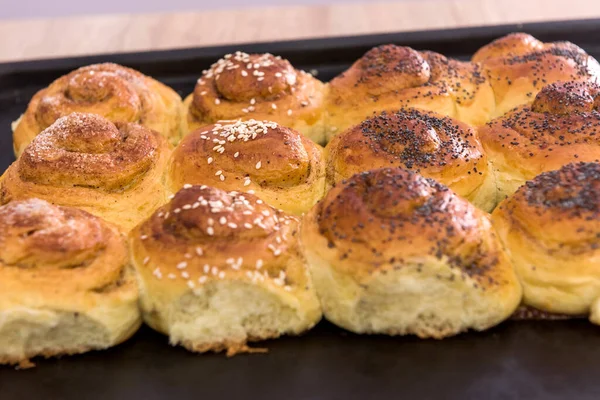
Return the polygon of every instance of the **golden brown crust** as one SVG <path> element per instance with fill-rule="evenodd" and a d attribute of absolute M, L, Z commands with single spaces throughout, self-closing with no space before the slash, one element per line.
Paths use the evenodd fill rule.
<path fill-rule="evenodd" d="M 197 83 L 193 93 L 185 101 L 185 134 L 198 128 L 221 120 L 242 119 L 270 120 L 295 129 L 316 142 L 322 141 L 322 128 L 320 124 L 324 91 L 324 84 L 303 71 L 294 69 L 288 61 L 280 57 L 269 54 L 248 54 L 241 52 L 227 55 L 213 64 L 209 70 L 205 71 Z"/>
<path fill-rule="evenodd" d="M 522 33 L 514 33 L 498 39 L 483 47 L 477 51 L 471 60 L 483 63 L 485 73 L 492 85 L 496 100 L 496 109 L 493 114 L 494 117 L 500 116 L 519 105 L 531 103 L 543 86 L 560 81 L 598 81 L 600 77 L 600 66 L 596 60 L 574 44 L 567 42 L 542 43 L 530 35 Z"/>
<path fill-rule="evenodd" d="M 448 257 L 453 268 L 459 269 L 462 274 L 478 281 L 484 286 L 498 284 L 502 277 L 497 276 L 495 266 L 500 262 L 497 249 L 489 248 L 490 243 L 486 239 L 489 223 L 484 213 L 478 210 L 465 200 L 457 196 L 446 187 L 432 180 L 400 168 L 385 168 L 355 175 L 332 189 L 311 213 L 318 225 L 320 233 L 327 241 L 331 257 L 339 260 L 332 266 L 337 270 L 350 274 L 359 281 L 366 278 L 380 268 L 390 268 L 412 259 L 430 256 L 437 258 Z"/>
<path fill-rule="evenodd" d="M 236 190 L 253 191 L 270 205 L 295 214 L 305 212 L 323 196 L 325 189 L 325 168 L 321 147 L 295 131 L 272 122 L 251 120 L 243 122 L 220 123 L 202 128 L 186 136 L 172 154 L 167 177 L 167 187 L 174 194 L 186 184 L 205 184 L 225 190 Z"/>
<path fill-rule="evenodd" d="M 113 122 L 135 122 L 160 132 L 174 144 L 180 139 L 181 99 L 177 93 L 163 84 L 132 69 L 109 63 L 105 63 L 82 67 L 58 79 L 46 88 L 41 90 L 32 98 L 24 115 L 16 124 L 14 131 L 14 146 L 16 154 L 20 154 L 36 135 L 53 124 L 56 120 L 73 112 L 86 112 L 100 115 Z"/>
<path fill-rule="evenodd" d="M 138 267 L 144 273 L 153 273 L 164 277 L 162 285 L 177 287 L 183 291 L 188 290 L 188 285 L 195 287 L 214 279 L 234 278 L 251 281 L 273 279 L 272 283 L 289 289 L 301 287 L 304 279 L 302 269 L 285 271 L 289 257 L 297 256 L 296 238 L 299 220 L 268 205 L 253 195 L 245 193 L 229 192 L 205 186 L 193 186 L 179 191 L 168 204 L 158 209 L 148 220 L 132 231 L 131 236 L 135 239 L 136 257 L 142 261 Z M 168 279 L 168 274 L 175 274 L 177 279 Z M 278 279 L 282 270 L 284 278 Z M 211 269 L 205 269 L 208 262 Z"/>
<path fill-rule="evenodd" d="M 74 113 L 61 118 L 34 139 L 18 160 L 9 167 L 1 184 L 0 202 L 4 204 L 11 200 L 36 197 L 67 206 L 77 206 L 98 215 L 128 230 L 165 201 L 166 194 L 161 182 L 171 148 L 162 135 L 136 124 L 122 123 L 114 124 L 98 115 Z"/>
<path fill-rule="evenodd" d="M 426 177 L 436 179 L 464 197 L 471 198 L 483 183 L 488 173 L 488 164 L 475 130 L 462 122 L 432 112 L 408 109 L 392 113 L 383 113 L 364 121 L 335 137 L 326 147 L 328 183 L 332 184 L 348 178 L 357 173 L 373 169 L 397 166 L 415 171 Z"/>
<path fill-rule="evenodd" d="M 600 285 L 597 278 L 600 271 L 597 260 L 600 254 L 600 165 L 596 163 L 579 163 L 567 165 L 558 170 L 543 173 L 526 183 L 514 194 L 500 204 L 492 215 L 494 225 L 510 254 L 516 269 L 523 283 L 525 304 L 547 312 L 574 315 L 588 314 L 592 303 L 600 296 Z"/>
<path fill-rule="evenodd" d="M 517 108 L 500 118 L 494 120 L 479 129 L 479 135 L 485 151 L 497 171 L 499 191 L 502 197 L 509 195 L 527 180 L 545 171 L 556 169 L 570 162 L 581 161 L 600 161 L 600 139 L 597 135 L 600 131 L 600 114 L 598 110 L 600 88 L 596 84 L 585 82 L 558 82 L 547 86 L 539 93 L 531 106 L 522 106 Z"/>
<path fill-rule="evenodd" d="M 433 52 L 419 52 L 407 47 L 392 45 L 383 45 L 372 49 L 356 62 L 346 71 L 331 81 L 327 104 L 328 117 L 326 123 L 332 136 L 361 121 L 378 111 L 394 111 L 408 106 L 430 110 L 475 124 L 485 122 L 493 107 L 493 97 L 490 86 L 477 64 L 467 63 L 450 59 Z"/>
<path fill-rule="evenodd" d="M 299 333 L 313 326 L 320 318 L 320 310 L 298 241 L 298 219 L 268 205 L 249 193 L 229 192 L 205 186 L 191 186 L 180 190 L 170 203 L 160 208 L 146 221 L 130 233 L 130 242 L 135 263 L 144 289 L 142 293 L 142 307 L 153 328 L 169 335 L 172 344 L 181 344 L 190 350 L 199 352 L 227 350 L 229 355 L 250 350 L 246 342 L 276 337 L 285 333 Z M 243 287 L 251 288 L 252 296 L 266 296 L 276 302 L 275 309 L 264 309 L 258 302 L 248 306 L 252 314 L 247 319 L 257 318 L 266 313 L 270 321 L 252 327 L 240 326 L 236 318 L 245 318 L 242 311 L 235 309 L 244 307 L 236 297 L 236 291 Z M 230 302 L 227 309 L 195 310 L 195 318 L 204 318 L 210 326 L 200 329 L 186 321 L 186 309 L 180 317 L 179 307 L 186 295 L 209 302 Z M 221 285 L 229 285 L 229 294 L 221 293 L 219 299 L 211 300 Z M 289 320 L 277 313 L 289 313 L 296 315 Z"/>
<path fill-rule="evenodd" d="M 126 339 L 139 327 L 140 319 L 136 307 L 138 291 L 135 281 L 130 273 L 128 255 L 125 241 L 117 229 L 87 212 L 73 208 L 56 206 L 39 199 L 19 200 L 0 207 L 0 310 L 6 318 L 1 323 L 8 323 L 21 309 L 33 327 L 36 322 L 34 315 L 36 311 L 84 315 L 95 320 L 100 325 L 95 329 L 104 329 L 106 337 L 105 347 Z M 52 356 L 84 352 L 98 347 L 94 345 L 81 345 L 44 348 L 40 352 L 30 349 L 39 347 L 33 339 L 31 343 L 12 343 L 16 347 L 0 348 L 0 363 L 17 364 L 23 367 L 33 366 L 28 359 L 37 356 Z M 115 327 L 113 318 L 122 318 Z M 28 330 L 24 328 L 23 334 L 26 339 Z M 131 316 L 131 310 L 135 310 L 135 315 Z M 13 342 L 2 341 L 3 345 Z M 0 331 L 7 328 L 0 325 Z"/>

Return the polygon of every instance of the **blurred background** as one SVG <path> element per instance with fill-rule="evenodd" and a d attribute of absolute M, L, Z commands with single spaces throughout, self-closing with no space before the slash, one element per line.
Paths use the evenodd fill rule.
<path fill-rule="evenodd" d="M 194 47 L 229 44 L 357 35 L 476 26 L 575 19 L 600 18 L 600 0 L 398 0 L 394 1 L 342 0 L 69 0 L 0 0 L 0 62 L 82 55 Z"/>

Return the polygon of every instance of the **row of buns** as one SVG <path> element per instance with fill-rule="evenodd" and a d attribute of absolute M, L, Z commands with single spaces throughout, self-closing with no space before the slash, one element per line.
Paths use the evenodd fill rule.
<path fill-rule="evenodd" d="M 134 70 L 111 64 L 92 65 L 78 69 L 58 79 L 34 96 L 22 117 L 14 123 L 14 149 L 18 156 L 33 138 L 59 118 L 73 112 L 90 112 L 104 116 L 113 122 L 136 122 L 159 132 L 175 145 L 186 135 L 197 128 L 224 120 L 249 119 L 273 121 L 296 130 L 320 144 L 377 112 L 409 108 L 426 109 L 476 126 L 504 114 L 516 106 L 531 103 L 543 86 L 559 81 L 595 82 L 600 76 L 600 64 L 574 44 L 566 42 L 544 43 L 527 34 L 515 33 L 501 38 L 480 48 L 469 62 L 458 61 L 430 51 L 418 51 L 408 47 L 384 45 L 369 50 L 347 70 L 328 83 L 323 83 L 308 73 L 296 69 L 286 60 L 270 54 L 248 54 L 240 52 L 227 55 L 202 72 L 192 93 L 183 101 L 177 93 L 163 84 Z"/>
<path fill-rule="evenodd" d="M 238 53 L 224 57 L 201 75 L 194 92 L 183 102 L 173 90 L 131 69 L 109 64 L 84 67 L 61 78 L 36 94 L 13 129 L 16 159 L 0 179 L 0 363 L 27 365 L 30 357 L 76 353 L 115 345 L 133 335 L 142 321 L 192 351 L 258 352 L 247 343 L 307 331 L 324 316 L 333 323 L 356 333 L 412 334 L 439 339 L 471 329 L 484 330 L 511 316 L 519 306 L 546 316 L 588 317 L 598 324 L 597 254 L 600 177 L 596 145 L 600 106 L 597 62 L 570 43 L 544 44 L 525 34 L 513 34 L 485 46 L 467 63 L 394 45 L 376 47 L 330 83 L 322 83 L 276 56 Z"/>
<path fill-rule="evenodd" d="M 169 342 L 195 352 L 225 351 L 229 354 L 265 351 L 248 344 L 286 334 L 298 335 L 312 328 L 323 316 L 340 327 L 359 334 L 413 335 L 439 339 L 470 330 L 484 331 L 511 317 L 520 305 L 539 316 L 570 318 L 586 317 L 600 325 L 600 163 L 576 163 L 539 175 L 502 202 L 490 216 L 437 181 L 401 168 L 383 168 L 360 173 L 338 183 L 301 219 L 270 206 L 253 194 L 219 189 L 203 185 L 187 185 L 127 235 L 102 219 L 77 208 L 58 206 L 36 198 L 12 201 L 0 208 L 0 363 L 30 367 L 30 357 L 71 354 L 111 347 L 133 336 L 142 321 L 169 337 Z"/>

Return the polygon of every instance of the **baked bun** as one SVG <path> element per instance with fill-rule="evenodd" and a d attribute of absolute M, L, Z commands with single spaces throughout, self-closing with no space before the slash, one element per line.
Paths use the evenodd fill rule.
<path fill-rule="evenodd" d="M 195 87 L 194 92 L 184 100 L 184 133 L 188 133 L 200 127 L 222 120 L 248 119 L 269 120 L 294 129 L 316 142 L 323 142 L 323 130 L 321 117 L 325 85 L 311 75 L 303 71 L 294 69 L 288 61 L 272 54 L 247 54 L 239 51 L 233 54 L 229 54 L 212 65 L 210 69 L 203 72 Z"/>
<path fill-rule="evenodd" d="M 600 85 L 586 82 L 559 82 L 544 87 L 531 106 L 520 106 L 502 117 L 494 120 L 479 129 L 479 135 L 485 151 L 491 162 L 495 171 L 499 201 L 515 192 L 519 186 L 543 172 L 557 169 L 570 162 L 583 161 L 600 161 Z"/>
<path fill-rule="evenodd" d="M 162 182 L 170 153 L 170 146 L 161 135 L 140 125 L 131 123 L 113 123 L 103 117 L 93 114 L 73 113 L 58 120 L 34 139 L 18 160 L 9 167 L 0 183 L 0 203 L 4 204 L 12 200 L 34 197 L 43 199 L 59 205 L 78 207 L 117 225 L 127 231 L 147 217 L 159 206 L 166 202 L 166 192 Z"/>
<path fill-rule="evenodd" d="M 572 315 L 588 315 L 593 311 L 596 324 L 600 302 L 600 202 L 600 165 L 596 163 L 579 163 L 567 165 L 556 171 L 545 172 L 528 182 L 498 206 L 492 215 L 493 224 L 511 259 L 523 287 L 523 303 L 545 312 Z"/>
<path fill-rule="evenodd" d="M 513 33 L 498 39 L 479 49 L 473 56 L 472 61 L 482 64 L 485 74 L 491 83 L 495 96 L 496 107 L 491 116 L 493 118 L 501 116 L 515 107 L 524 104 L 530 104 L 544 85 L 554 83 L 558 81 L 598 81 L 600 77 L 600 66 L 596 60 L 579 47 L 569 42 L 562 42 L 544 43 L 525 33 Z"/>
<path fill-rule="evenodd" d="M 169 336 L 172 345 L 181 345 L 194 352 L 225 351 L 230 355 L 253 350 L 247 346 L 247 342 L 279 337 L 283 334 L 299 334 L 313 327 L 321 319 L 321 311 L 304 258 L 300 252 L 298 241 L 298 220 L 269 206 L 253 195 L 221 190 L 204 186 L 193 186 L 179 191 L 170 203 L 158 209 L 150 218 L 130 233 L 130 243 L 141 286 L 141 306 L 144 319 L 152 328 Z"/>
<path fill-rule="evenodd" d="M 139 123 L 162 134 L 175 145 L 181 137 L 180 126 L 182 104 L 180 96 L 169 87 L 135 70 L 111 63 L 105 63 L 82 67 L 56 80 L 33 96 L 24 114 L 13 125 L 13 139 L 15 152 L 18 157 L 34 137 L 54 123 L 58 119 L 74 112 L 99 114 L 113 122 L 130 122 Z"/>
<path fill-rule="evenodd" d="M 326 121 L 329 138 L 364 120 L 375 112 L 396 110 L 407 107 L 412 107 L 434 111 L 476 125 L 487 121 L 494 106 L 494 96 L 489 83 L 481 72 L 479 65 L 447 58 L 437 53 L 427 51 L 419 52 L 408 47 L 403 47 L 389 44 L 376 47 L 369 51 L 346 71 L 330 81 L 326 108 L 327 112 Z"/>
<path fill-rule="evenodd" d="M 138 306 L 138 290 L 128 257 L 126 242 L 117 229 L 98 218 L 78 209 L 55 206 L 38 199 L 10 202 L 0 208 L 0 364 L 11 364 L 23 367 L 32 366 L 28 359 L 38 356 L 48 357 L 104 349 L 115 345 L 131 337 L 142 323 Z"/>
<path fill-rule="evenodd" d="M 246 121 L 224 122 L 198 129 L 184 138 L 172 155 L 166 179 L 167 187 L 173 194 L 187 184 L 205 184 L 225 190 L 253 191 L 268 204 L 289 213 L 298 214 L 306 212 L 325 194 L 325 165 L 321 147 L 292 129 L 281 126 L 274 122 L 251 120 Z"/>
<path fill-rule="evenodd" d="M 386 168 L 358 174 L 334 187 L 302 220 L 301 240 L 325 317 L 333 323 L 356 333 L 380 333 L 392 335 L 416 334 L 420 337 L 444 338 L 470 329 L 483 330 L 499 323 L 510 316 L 521 300 L 521 290 L 516 276 L 492 229 L 488 216 L 441 184 L 412 172 L 398 168 Z"/>
<path fill-rule="evenodd" d="M 453 119 L 428 111 L 413 109 L 405 109 L 391 113 L 383 113 L 366 120 L 333 138 L 326 148 L 327 168 L 327 178 L 330 185 L 349 178 L 354 174 L 377 168 L 392 167 L 400 167 L 412 170 L 442 183 L 486 211 L 490 211 L 496 204 L 496 189 L 494 177 L 475 130 L 466 124 Z"/>

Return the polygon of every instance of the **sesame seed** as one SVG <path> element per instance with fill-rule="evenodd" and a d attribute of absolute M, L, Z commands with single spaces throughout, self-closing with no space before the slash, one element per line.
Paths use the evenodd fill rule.
<path fill-rule="evenodd" d="M 264 79 L 264 77 L 259 77 L 258 76 L 257 81 L 263 81 Z"/>
<path fill-rule="evenodd" d="M 187 279 L 189 279 L 189 273 L 185 271 L 182 271 L 180 274 L 182 278 Z"/>
<path fill-rule="evenodd" d="M 263 201 L 261 199 L 257 199 L 256 202 L 258 204 L 263 204 Z"/>
<path fill-rule="evenodd" d="M 237 224 L 236 224 L 232 222 L 231 222 L 227 224 L 230 228 L 235 229 L 237 228 Z"/>
<path fill-rule="evenodd" d="M 234 158 L 237 158 L 239 156 L 239 152 L 235 152 L 237 153 L 234 153 Z"/>
<path fill-rule="evenodd" d="M 167 211 L 164 216 L 165 220 L 166 219 L 169 217 L 170 213 Z"/>
<path fill-rule="evenodd" d="M 263 261 L 262 259 L 258 259 L 256 262 L 256 269 L 260 269 L 263 265 Z"/>
<path fill-rule="evenodd" d="M 227 221 L 226 217 L 222 216 L 221 216 L 219 220 L 220 224 L 223 225 L 227 223 Z"/>
<path fill-rule="evenodd" d="M 274 75 L 276 76 L 274 77 L 282 77 L 282 73 L 278 72 L 277 71 Z"/>
<path fill-rule="evenodd" d="M 150 257 L 148 256 L 146 257 L 145 257 L 143 261 L 143 265 L 147 265 L 150 260 Z"/>
<path fill-rule="evenodd" d="M 272 103 L 271 105 L 272 109 L 275 109 L 273 110 L 277 109 L 277 107 L 275 103 Z"/>
<path fill-rule="evenodd" d="M 225 176 L 223 175 L 222 175 L 218 178 L 222 181 L 226 180 L 225 179 Z"/>
<path fill-rule="evenodd" d="M 225 273 L 226 272 L 223 271 L 219 272 L 218 276 L 221 280 L 222 279 L 225 277 Z"/>
<path fill-rule="evenodd" d="M 289 292 L 290 291 L 293 289 L 291 287 L 286 285 L 285 287 L 284 285 L 284 290 Z"/>
<path fill-rule="evenodd" d="M 217 176 L 221 175 L 222 174 L 222 170 L 218 170 L 215 174 Z"/>
<path fill-rule="evenodd" d="M 255 168 L 258 169 L 262 168 L 261 167 L 261 161 L 258 161 L 256 164 Z"/>
<path fill-rule="evenodd" d="M 168 276 L 168 278 L 172 280 L 175 279 L 176 279 L 176 275 L 172 273 L 169 273 Z"/>
<path fill-rule="evenodd" d="M 204 273 L 207 274 L 210 272 L 210 266 L 207 264 L 205 264 L 203 268 Z"/>
<path fill-rule="evenodd" d="M 179 208 L 177 208 L 172 211 L 176 214 L 181 212 L 181 209 Z"/>
<path fill-rule="evenodd" d="M 187 266 L 187 262 L 183 261 L 179 263 L 178 263 L 176 267 L 179 269 L 185 269 Z"/>
<path fill-rule="evenodd" d="M 249 223 L 244 223 L 244 227 L 248 229 L 252 229 L 252 225 Z"/>
<path fill-rule="evenodd" d="M 192 206 L 189 204 L 187 204 L 183 206 L 182 207 L 183 210 L 187 210 L 191 209 Z"/>
<path fill-rule="evenodd" d="M 195 248 L 196 253 L 198 256 L 202 256 L 203 254 L 203 249 L 200 247 L 196 247 L 196 250 Z"/>
<path fill-rule="evenodd" d="M 214 105 L 219 105 L 220 103 L 220 99 L 216 98 L 214 102 L 216 104 Z"/>
<path fill-rule="evenodd" d="M 253 105 L 256 103 L 255 97 L 254 99 L 253 97 L 250 101 L 250 104 Z"/>
<path fill-rule="evenodd" d="M 214 231 L 213 227 L 209 226 L 208 228 L 207 226 L 207 234 L 210 236 L 214 235 Z"/>
<path fill-rule="evenodd" d="M 206 282 L 207 278 L 206 276 L 203 276 L 199 278 L 198 281 L 201 285 L 202 284 Z"/>
<path fill-rule="evenodd" d="M 248 74 L 247 71 L 242 69 L 241 71 L 241 75 L 245 77 L 249 75 Z"/>
<path fill-rule="evenodd" d="M 244 186 L 249 186 L 251 184 L 251 180 L 249 178 L 245 178 L 247 179 L 244 181 Z"/>
<path fill-rule="evenodd" d="M 268 217 L 270 214 L 268 210 L 264 210 L 261 212 L 263 215 Z"/>
<path fill-rule="evenodd" d="M 188 287 L 193 288 L 195 287 L 195 283 L 192 281 L 191 280 L 187 281 L 187 283 Z"/>
<path fill-rule="evenodd" d="M 149 237 L 146 235 L 141 235 L 140 238 L 141 240 L 145 240 Z"/>
<path fill-rule="evenodd" d="M 192 185 L 187 183 L 183 185 L 184 190 L 185 189 L 189 189 L 192 188 Z"/>
<path fill-rule="evenodd" d="M 200 203 L 199 202 L 195 202 L 194 204 L 193 202 L 192 209 L 195 209 L 199 207 L 200 205 Z"/>
<path fill-rule="evenodd" d="M 215 277 L 218 273 L 219 272 L 217 267 L 215 266 L 213 266 L 211 270 L 212 275 L 215 275 Z"/>
<path fill-rule="evenodd" d="M 168 199 L 171 200 L 176 196 L 173 194 L 172 194 L 168 196 Z"/>
<path fill-rule="evenodd" d="M 192 255 L 188 253 L 185 253 L 184 256 L 184 258 L 189 259 L 193 258 L 192 257 Z"/>
<path fill-rule="evenodd" d="M 281 254 L 281 250 L 279 249 L 277 249 L 273 252 L 274 256 L 279 256 Z"/>

